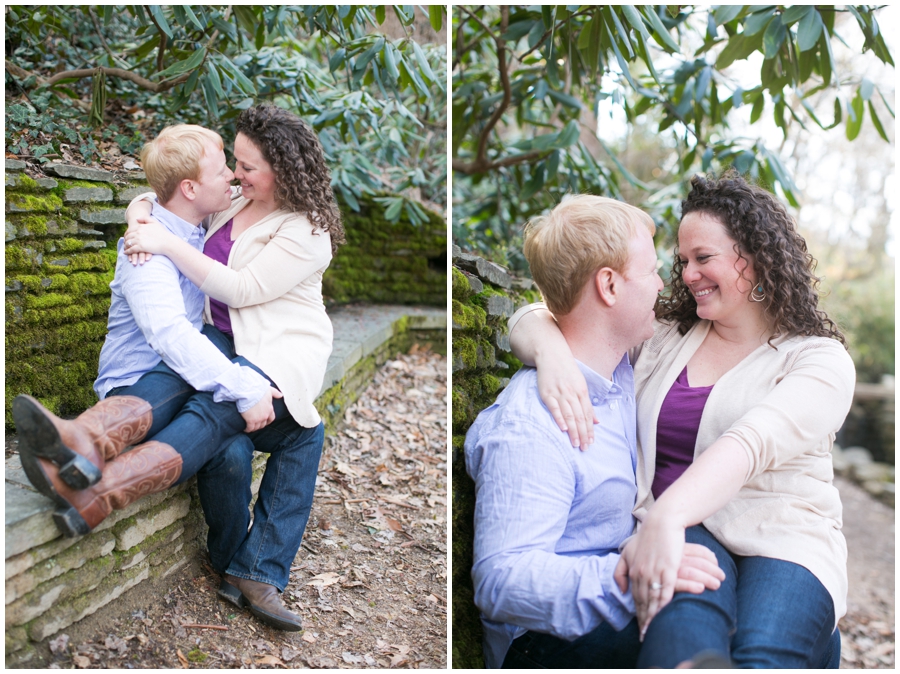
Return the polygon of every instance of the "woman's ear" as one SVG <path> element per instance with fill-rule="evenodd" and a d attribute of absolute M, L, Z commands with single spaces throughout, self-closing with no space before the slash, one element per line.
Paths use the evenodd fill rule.
<path fill-rule="evenodd" d="M 594 285 L 600 299 L 605 304 L 610 307 L 614 305 L 616 301 L 617 285 L 617 276 L 614 270 L 608 267 L 603 267 L 594 273 Z"/>

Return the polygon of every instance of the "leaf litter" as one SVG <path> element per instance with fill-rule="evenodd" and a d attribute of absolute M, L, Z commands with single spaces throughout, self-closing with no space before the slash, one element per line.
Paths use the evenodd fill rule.
<path fill-rule="evenodd" d="M 259 623 L 249 612 L 216 599 L 219 576 L 204 562 L 172 575 L 167 591 L 125 617 L 109 618 L 105 609 L 49 641 L 49 668 L 447 668 L 447 511 L 447 360 L 429 349 L 414 345 L 411 351 L 385 363 L 334 432 L 326 438 L 311 516 L 282 601 L 303 618 L 303 632 L 283 632 Z"/>

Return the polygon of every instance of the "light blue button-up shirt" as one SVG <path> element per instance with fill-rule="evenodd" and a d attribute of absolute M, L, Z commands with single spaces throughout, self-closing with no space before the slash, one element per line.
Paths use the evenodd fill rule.
<path fill-rule="evenodd" d="M 631 513 L 636 497 L 635 397 L 633 371 L 625 356 L 609 381 L 580 362 L 599 424 L 594 427 L 595 443 L 583 451 L 573 448 L 566 433 L 561 432 L 538 395 L 536 370 L 522 367 L 494 404 L 480 414 L 468 432 L 465 445 L 467 471 L 476 483 L 474 563 L 472 571 L 476 604 L 482 612 L 486 666 L 500 668 L 513 639 L 531 630 L 571 640 L 593 631 L 603 620 L 620 630 L 633 618 L 634 606 L 630 592 L 622 594 L 613 579 L 620 543 L 633 532 L 635 522 Z"/>
<path fill-rule="evenodd" d="M 131 385 L 162 360 L 197 390 L 213 392 L 215 401 L 234 401 L 242 413 L 261 400 L 270 383 L 253 369 L 234 364 L 200 333 L 205 296 L 166 256 L 155 255 L 143 265 L 133 266 L 124 253 L 124 242 L 120 238 L 115 276 L 111 286 L 112 296 L 108 322 L 108 333 L 100 354 L 99 374 L 93 388 L 102 400 L 112 388 Z M 203 251 L 204 229 L 189 223 L 154 202 L 151 215 L 170 231 L 199 251 Z"/>

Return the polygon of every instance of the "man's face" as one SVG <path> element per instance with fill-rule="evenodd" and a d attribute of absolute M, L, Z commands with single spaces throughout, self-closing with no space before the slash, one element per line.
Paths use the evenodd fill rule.
<path fill-rule="evenodd" d="M 227 166 L 224 150 L 218 147 L 212 140 L 206 142 L 203 156 L 199 163 L 200 169 L 198 180 L 193 181 L 195 199 L 193 204 L 198 211 L 206 215 L 227 209 L 231 202 L 231 191 L 230 184 L 234 177 L 232 172 Z"/>
<path fill-rule="evenodd" d="M 653 336 L 654 309 L 658 295 L 665 286 L 657 270 L 657 257 L 652 237 L 647 229 L 641 227 L 629 244 L 629 256 L 628 261 L 621 275 L 624 280 L 621 287 L 622 294 L 617 300 L 617 308 L 619 312 L 620 326 L 634 346 Z"/>

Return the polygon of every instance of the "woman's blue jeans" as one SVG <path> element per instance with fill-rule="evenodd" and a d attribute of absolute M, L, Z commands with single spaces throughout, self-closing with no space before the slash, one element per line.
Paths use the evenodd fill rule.
<path fill-rule="evenodd" d="M 837 668 L 840 660 L 840 634 L 835 628 L 833 601 L 822 583 L 806 568 L 790 562 L 762 557 L 742 557 L 729 553 L 701 524 L 687 529 L 685 541 L 704 545 L 714 552 L 726 579 L 717 591 L 706 590 L 701 594 L 677 593 L 673 599 L 649 624 L 637 666 L 671 668 L 703 652 L 710 651 L 731 659 L 738 668 Z"/>
<path fill-rule="evenodd" d="M 208 545 L 213 566 L 219 571 L 273 585 L 283 591 L 288 582 L 290 566 L 299 548 L 311 507 L 324 437 L 323 424 L 311 429 L 299 426 L 290 415 L 282 399 L 272 400 L 276 418 L 273 423 L 249 435 L 243 433 L 246 423 L 233 402 L 214 403 L 212 393 L 196 391 L 162 361 L 133 385 L 114 389 L 108 395 L 133 395 L 148 401 L 153 409 L 153 421 L 146 439 L 164 442 L 178 451 L 184 461 L 178 484 L 197 474 L 201 504 L 209 526 Z M 254 449 L 270 454 L 258 494 L 252 527 L 249 531 L 252 472 L 251 463 Z M 207 324 L 202 333 L 231 360 L 265 373 L 244 358 L 236 355 L 232 338 Z"/>

